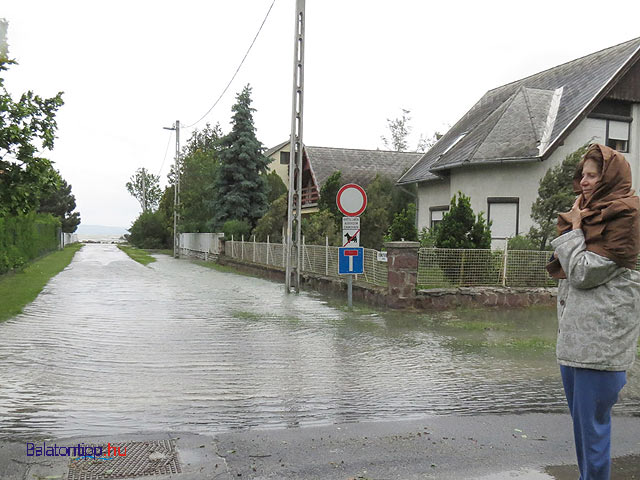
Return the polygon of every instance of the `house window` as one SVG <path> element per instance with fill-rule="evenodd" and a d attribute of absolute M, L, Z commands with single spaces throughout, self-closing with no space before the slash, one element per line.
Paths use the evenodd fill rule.
<path fill-rule="evenodd" d="M 631 115 L 632 111 L 632 103 L 610 99 L 604 99 L 587 115 L 591 118 L 602 119 L 606 121 L 605 132 L 605 144 L 611 148 L 624 153 L 629 152 L 629 139 L 630 125 L 633 119 Z"/>
<path fill-rule="evenodd" d="M 491 231 L 492 238 L 502 239 L 514 237 L 518 234 L 519 222 L 519 197 L 487 197 L 488 209 L 488 220 L 492 222 Z"/>
<path fill-rule="evenodd" d="M 629 151 L 629 137 L 630 123 L 622 121 L 607 120 L 607 124 L 606 145 L 609 147 L 621 152 L 625 153 Z"/>
<path fill-rule="evenodd" d="M 290 154 L 290 152 L 280 152 L 280 164 L 289 164 Z"/>
<path fill-rule="evenodd" d="M 467 132 L 463 132 L 442 152 L 441 156 L 445 155 L 446 154 L 458 143 L 466 136 Z"/>
<path fill-rule="evenodd" d="M 438 206 L 430 207 L 430 228 L 434 228 L 438 223 L 442 221 L 444 215 L 449 209 L 448 204 L 443 206 Z"/>

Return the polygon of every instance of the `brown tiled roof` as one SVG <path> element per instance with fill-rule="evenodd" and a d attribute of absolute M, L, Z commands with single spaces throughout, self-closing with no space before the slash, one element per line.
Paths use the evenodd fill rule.
<path fill-rule="evenodd" d="M 399 179 L 398 184 L 420 182 L 438 178 L 437 174 L 450 169 L 470 164 L 532 161 L 547 158 L 562 140 L 615 85 L 636 62 L 640 56 L 640 37 L 555 67 L 489 91 L 407 172 Z"/>

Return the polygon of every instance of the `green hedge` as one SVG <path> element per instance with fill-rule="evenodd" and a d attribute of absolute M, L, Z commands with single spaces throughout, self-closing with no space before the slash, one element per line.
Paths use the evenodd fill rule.
<path fill-rule="evenodd" d="M 0 217 L 0 274 L 23 267 L 27 262 L 59 247 L 59 230 L 61 225 L 58 219 L 49 214 L 43 214 L 29 213 L 31 214 L 16 216 Z"/>

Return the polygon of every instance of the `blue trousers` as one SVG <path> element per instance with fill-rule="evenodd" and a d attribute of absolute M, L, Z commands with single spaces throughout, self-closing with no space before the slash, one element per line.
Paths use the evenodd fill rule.
<path fill-rule="evenodd" d="M 580 480 L 610 480 L 611 462 L 610 450 L 611 440 L 611 409 L 618 399 L 618 394 L 626 383 L 626 371 L 606 371 L 560 366 L 562 379 L 567 400 L 573 421 L 574 435 L 578 465 L 581 474 Z"/>

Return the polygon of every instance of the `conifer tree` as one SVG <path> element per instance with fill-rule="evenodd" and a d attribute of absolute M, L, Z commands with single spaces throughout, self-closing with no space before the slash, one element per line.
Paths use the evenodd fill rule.
<path fill-rule="evenodd" d="M 265 177 L 269 160 L 263 155 L 263 145 L 256 139 L 253 115 L 255 109 L 251 107 L 251 89 L 248 84 L 237 97 L 237 103 L 232 107 L 233 115 L 231 132 L 222 139 L 222 148 L 219 155 L 220 161 L 218 176 L 218 201 L 217 222 L 219 226 L 230 220 L 243 220 L 254 226 L 266 211 L 268 206 L 267 195 L 268 187 Z"/>
<path fill-rule="evenodd" d="M 555 238 L 558 213 L 570 210 L 576 196 L 573 190 L 573 176 L 578 164 L 586 152 L 588 145 L 584 145 L 574 152 L 566 156 L 562 163 L 548 170 L 539 183 L 538 196 L 532 206 L 531 218 L 536 223 L 530 230 L 527 237 L 538 246 L 540 250 L 546 250 L 549 241 Z"/>
<path fill-rule="evenodd" d="M 444 215 L 443 220 L 437 225 L 435 245 L 439 248 L 470 249 L 486 249 L 490 248 L 491 239 L 490 224 L 486 223 L 482 213 L 476 216 L 471 207 L 470 198 L 460 192 L 451 199 L 449 212 Z"/>
<path fill-rule="evenodd" d="M 56 172 L 58 176 L 58 189 L 41 199 L 38 211 L 42 213 L 50 213 L 60 219 L 61 223 L 62 231 L 66 233 L 73 233 L 77 228 L 81 221 L 79 212 L 74 212 L 76 205 L 75 197 L 72 193 L 72 186 L 70 185 Z"/>

